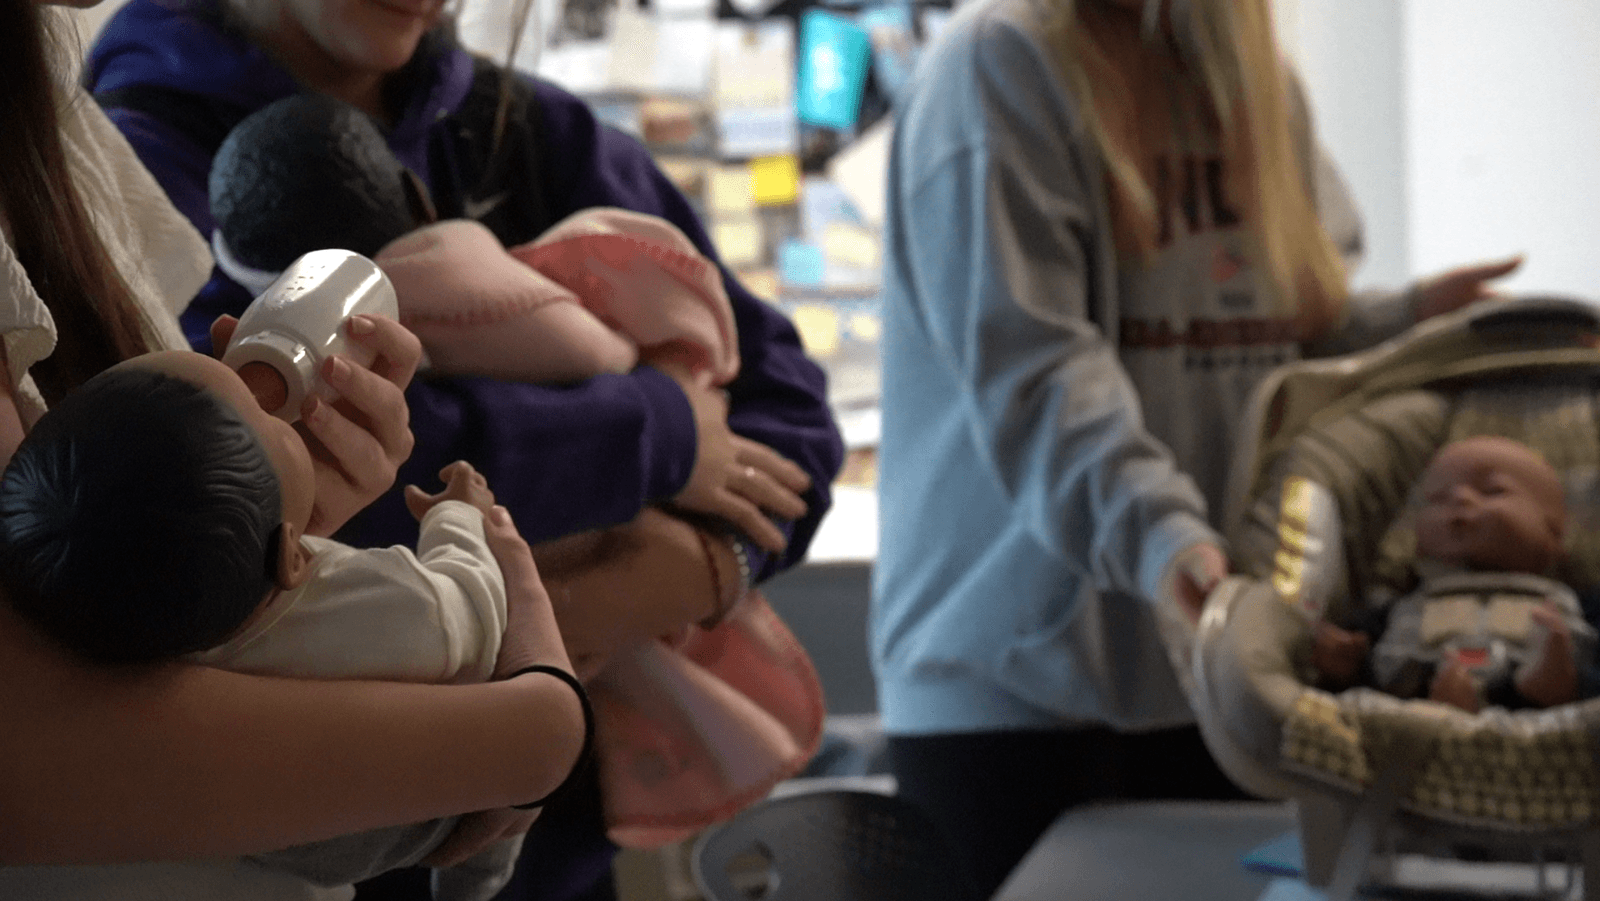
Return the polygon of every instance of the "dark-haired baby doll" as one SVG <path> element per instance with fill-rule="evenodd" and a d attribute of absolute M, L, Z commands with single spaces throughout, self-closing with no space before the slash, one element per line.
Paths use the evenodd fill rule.
<path fill-rule="evenodd" d="M 93 662 L 134 666 L 181 658 L 243 672 L 323 679 L 361 678 L 425 682 L 486 682 L 494 670 L 507 615 L 506 587 L 490 541 L 516 533 L 479 474 L 462 462 L 440 473 L 448 487 L 434 496 L 411 487 L 407 500 L 422 526 L 418 547 L 363 550 L 304 534 L 316 492 L 311 455 L 295 428 L 263 411 L 239 375 L 215 359 L 185 350 L 139 356 L 96 376 L 52 407 L 22 442 L 0 481 L 0 580 L 7 602 L 49 638 Z M 203 897 L 232 868 L 272 868 L 321 886 L 340 885 L 419 860 L 450 834 L 453 819 L 350 836 L 246 860 L 37 869 L 40 879 L 72 898 L 91 885 L 161 885 L 170 897 Z M 507 881 L 521 839 L 496 844 L 460 868 L 436 871 L 436 896 L 445 901 L 488 899 Z"/>

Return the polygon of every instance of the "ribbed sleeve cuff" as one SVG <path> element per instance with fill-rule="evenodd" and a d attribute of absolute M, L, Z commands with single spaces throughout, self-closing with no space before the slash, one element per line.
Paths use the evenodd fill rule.
<path fill-rule="evenodd" d="M 671 499 L 686 485 L 693 470 L 697 448 L 697 432 L 692 408 L 682 390 L 672 378 L 659 370 L 646 365 L 637 367 L 632 374 L 650 414 L 650 432 L 644 439 L 648 457 L 644 473 L 644 495 L 651 502 Z"/>

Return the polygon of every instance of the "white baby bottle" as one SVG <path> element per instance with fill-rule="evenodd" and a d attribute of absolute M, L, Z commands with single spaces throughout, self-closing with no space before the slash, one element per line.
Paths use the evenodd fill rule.
<path fill-rule="evenodd" d="M 338 394 L 318 377 L 322 366 L 330 355 L 342 355 L 363 368 L 373 363 L 373 353 L 360 344 L 347 344 L 345 323 L 352 315 L 367 314 L 398 318 L 397 296 L 387 277 L 370 259 L 350 251 L 331 249 L 310 252 L 296 259 L 246 310 L 221 361 L 238 372 L 264 407 L 275 416 L 290 422 L 297 420 L 306 397 L 313 392 L 331 402 Z"/>

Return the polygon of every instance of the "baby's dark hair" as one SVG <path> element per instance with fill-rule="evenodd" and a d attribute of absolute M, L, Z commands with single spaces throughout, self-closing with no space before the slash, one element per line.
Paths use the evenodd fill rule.
<path fill-rule="evenodd" d="M 228 251 L 238 261 L 254 269 L 278 272 L 306 252 L 333 247 L 369 256 L 431 217 L 431 205 L 421 184 L 391 152 L 376 121 L 356 107 L 322 94 L 302 93 L 281 99 L 255 112 L 235 126 L 219 148 L 209 176 L 209 205 Z"/>
<path fill-rule="evenodd" d="M 24 439 L 0 481 L 0 584 L 9 603 L 30 623 L 67 648 L 97 662 L 122 663 L 164 660 L 216 646 L 235 632 L 274 589 L 281 516 L 280 479 L 254 431 L 227 403 L 192 383 L 156 371 L 124 367 L 95 376 L 52 408 Z"/>

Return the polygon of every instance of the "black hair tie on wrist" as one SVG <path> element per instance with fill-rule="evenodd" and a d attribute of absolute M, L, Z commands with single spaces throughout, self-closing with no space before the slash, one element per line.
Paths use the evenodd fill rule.
<path fill-rule="evenodd" d="M 586 691 L 574 675 L 558 667 L 546 665 L 534 665 L 517 670 L 507 677 L 508 681 L 525 674 L 546 674 L 561 680 L 573 689 L 579 700 L 584 718 L 584 740 L 577 759 L 566 777 L 556 788 L 540 799 L 524 804 L 510 805 L 516 809 L 529 809 L 541 807 L 569 792 L 592 758 L 595 727 L 594 713 Z"/>

